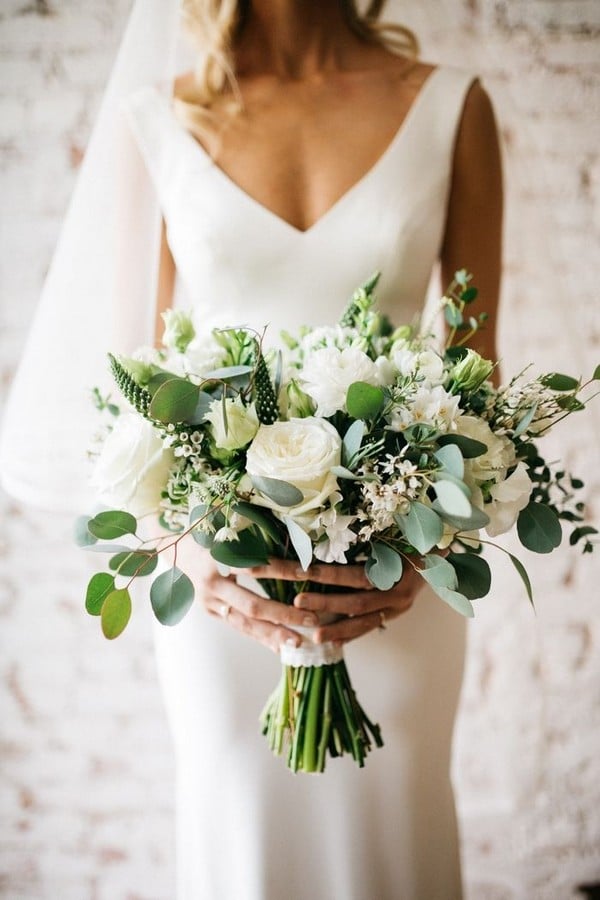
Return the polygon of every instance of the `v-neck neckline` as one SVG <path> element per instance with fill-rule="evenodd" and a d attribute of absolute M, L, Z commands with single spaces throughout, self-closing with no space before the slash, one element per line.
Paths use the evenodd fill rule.
<path fill-rule="evenodd" d="M 226 172 L 216 163 L 205 148 L 178 120 L 171 105 L 162 94 L 153 88 L 154 93 L 166 104 L 172 119 L 178 130 L 190 148 L 202 159 L 210 163 L 211 169 L 223 182 L 231 192 L 240 196 L 243 202 L 252 207 L 264 216 L 271 219 L 281 228 L 300 238 L 307 238 L 326 223 L 368 183 L 386 163 L 399 145 L 433 81 L 435 77 L 442 69 L 438 65 L 426 76 L 408 110 L 390 141 L 375 162 L 354 182 L 306 229 L 299 228 L 277 213 L 245 190 Z"/>

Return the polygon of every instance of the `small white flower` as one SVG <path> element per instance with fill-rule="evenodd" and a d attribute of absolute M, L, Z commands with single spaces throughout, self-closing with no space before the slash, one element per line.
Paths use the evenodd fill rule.
<path fill-rule="evenodd" d="M 526 466 L 523 462 L 519 462 L 515 469 L 508 478 L 494 485 L 490 490 L 491 501 L 485 504 L 484 510 L 490 518 L 490 523 L 485 527 L 489 536 L 493 537 L 506 532 L 513 526 L 517 519 L 519 512 L 527 506 L 533 485 L 528 475 Z"/>
<path fill-rule="evenodd" d="M 327 539 L 316 544 L 314 551 L 315 557 L 326 563 L 336 562 L 342 564 L 347 562 L 345 554 L 351 545 L 357 541 L 357 535 L 348 527 L 356 520 L 356 516 L 339 515 L 334 507 L 322 512 L 318 518 L 319 525 Z"/>

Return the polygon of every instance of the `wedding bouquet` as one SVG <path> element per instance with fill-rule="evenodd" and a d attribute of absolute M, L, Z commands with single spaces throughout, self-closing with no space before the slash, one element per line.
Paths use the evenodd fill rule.
<path fill-rule="evenodd" d="M 203 332 L 187 313 L 169 310 L 161 349 L 142 348 L 131 358 L 109 358 L 123 402 L 115 403 L 95 390 L 95 402 L 109 420 L 97 449 L 92 481 L 106 510 L 77 520 L 78 543 L 110 554 L 108 569 L 91 577 L 86 596 L 87 612 L 100 616 L 104 635 L 113 639 L 125 629 L 131 613 L 130 583 L 155 571 L 159 555 L 189 534 L 223 567 L 265 566 L 272 557 L 297 559 L 306 576 L 298 581 L 260 580 L 267 596 L 290 605 L 300 591 L 326 589 L 310 582 L 310 562 L 363 563 L 372 587 L 386 592 L 398 582 L 407 566 L 416 571 L 441 599 L 463 616 L 473 616 L 473 602 L 489 593 L 492 572 L 481 551 L 496 536 L 515 528 L 523 547 L 546 554 L 561 544 L 563 522 L 572 523 L 571 542 L 590 552 L 595 528 L 583 524 L 583 504 L 574 500 L 582 482 L 550 467 L 538 452 L 537 441 L 559 420 L 585 407 L 581 392 L 600 377 L 600 366 L 588 382 L 553 372 L 528 380 L 522 372 L 499 390 L 489 380 L 496 365 L 465 346 L 484 320 L 467 314 L 477 293 L 467 272 L 460 270 L 441 301 L 449 331 L 445 349 L 439 350 L 431 333 L 417 325 L 394 328 L 374 303 L 377 274 L 355 292 L 338 324 L 282 335 L 286 350 L 267 349 L 264 334 L 242 326 Z M 262 727 L 275 754 L 285 753 L 292 771 L 322 772 L 328 757 L 350 753 L 361 767 L 371 746 L 383 744 L 379 728 L 368 719 L 353 690 L 340 646 L 314 643 L 306 633 L 300 648 L 282 648 L 282 679 L 262 713 Z M 157 575 L 150 588 L 151 607 L 162 625 L 176 625 L 191 607 L 195 590 L 189 577 L 175 565 Z M 173 537 L 138 538 L 139 517 L 157 513 Z M 523 563 L 508 553 L 531 601 L 533 592 Z"/>

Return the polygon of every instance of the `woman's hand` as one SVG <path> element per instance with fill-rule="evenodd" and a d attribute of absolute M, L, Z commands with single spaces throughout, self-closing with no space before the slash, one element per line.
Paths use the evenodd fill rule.
<path fill-rule="evenodd" d="M 387 592 L 374 589 L 366 577 L 364 565 L 314 564 L 306 571 L 302 570 L 298 562 L 272 559 L 267 567 L 254 567 L 247 572 L 255 578 L 276 578 L 284 580 L 309 581 L 338 586 L 341 590 L 335 593 L 301 592 L 294 600 L 295 609 L 320 614 L 334 614 L 342 617 L 333 624 L 319 626 L 311 638 L 317 643 L 331 642 L 342 643 L 352 640 L 377 628 L 385 627 L 386 622 L 399 616 L 410 608 L 417 591 L 422 585 L 422 580 L 412 567 L 406 568 L 400 582 Z M 352 592 L 344 592 L 343 587 L 352 588 Z"/>

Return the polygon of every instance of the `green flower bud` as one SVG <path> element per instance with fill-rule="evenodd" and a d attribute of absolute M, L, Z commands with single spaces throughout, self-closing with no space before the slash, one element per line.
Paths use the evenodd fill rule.
<path fill-rule="evenodd" d="M 465 356 L 457 362 L 450 371 L 450 379 L 453 386 L 458 389 L 464 391 L 474 391 L 484 382 L 488 379 L 494 368 L 494 364 L 489 360 L 483 358 L 475 351 L 468 349 Z"/>
<path fill-rule="evenodd" d="M 190 315 L 184 311 L 169 309 L 162 313 L 162 317 L 165 324 L 165 329 L 162 340 L 164 346 L 176 350 L 181 353 L 185 353 L 188 346 L 194 338 L 196 333 Z"/>
<path fill-rule="evenodd" d="M 313 416 L 315 409 L 315 405 L 310 397 L 299 386 L 296 380 L 292 379 L 286 386 L 287 398 L 287 415 L 291 418 L 304 418 Z"/>

